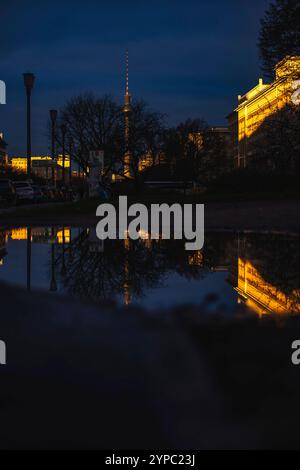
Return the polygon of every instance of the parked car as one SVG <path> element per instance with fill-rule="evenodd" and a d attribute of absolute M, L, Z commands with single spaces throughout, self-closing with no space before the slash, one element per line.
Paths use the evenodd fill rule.
<path fill-rule="evenodd" d="M 4 203 L 13 204 L 16 202 L 16 192 L 14 187 L 11 181 L 7 179 L 8 180 L 0 180 L 0 203 Z"/>
<path fill-rule="evenodd" d="M 23 202 L 27 201 L 28 202 L 32 202 L 34 199 L 34 191 L 31 184 L 29 182 L 23 181 L 15 181 L 14 184 L 15 189 L 17 198 L 17 202 Z"/>

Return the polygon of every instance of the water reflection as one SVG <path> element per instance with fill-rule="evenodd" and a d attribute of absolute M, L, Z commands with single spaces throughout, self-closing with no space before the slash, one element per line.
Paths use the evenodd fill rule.
<path fill-rule="evenodd" d="M 273 234 L 249 234 L 207 233 L 203 250 L 191 252 L 185 250 L 183 241 L 142 239 L 135 241 L 130 240 L 101 242 L 97 237 L 93 228 L 49 227 L 29 228 L 25 227 L 0 231 L 0 280 L 25 286 L 29 289 L 41 289 L 64 293 L 78 297 L 96 300 L 113 299 L 123 304 L 138 303 L 148 308 L 167 307 L 183 303 L 205 303 L 210 309 L 232 311 L 237 303 L 244 303 L 259 314 L 273 312 L 281 314 L 288 312 L 300 312 L 300 289 L 299 285 L 300 273 L 300 238 L 296 236 L 285 236 Z"/>
<path fill-rule="evenodd" d="M 254 310 L 261 315 L 270 312 L 281 314 L 292 312 L 300 313 L 300 274 L 299 261 L 300 263 L 299 237 L 284 237 L 272 234 L 257 236 L 249 234 L 246 236 L 237 238 L 236 262 L 233 264 L 232 275 L 232 279 L 239 295 L 239 301 L 245 302 L 247 306 Z"/>

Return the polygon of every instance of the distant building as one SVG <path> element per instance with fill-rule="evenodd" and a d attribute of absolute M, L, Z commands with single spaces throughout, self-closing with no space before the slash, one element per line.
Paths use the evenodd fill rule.
<path fill-rule="evenodd" d="M 46 179 L 52 179 L 52 168 L 54 165 L 55 173 L 55 180 L 62 180 L 63 170 L 63 160 L 62 155 L 59 155 L 56 162 L 53 164 L 51 156 L 31 156 L 32 173 L 36 176 Z M 25 173 L 27 172 L 27 157 L 21 157 L 13 156 L 9 158 L 9 163 L 13 170 Z M 68 180 L 70 164 L 70 159 L 67 154 L 65 157 L 65 167 L 66 181 Z"/>
<path fill-rule="evenodd" d="M 5 141 L 2 133 L 0 133 L 0 165 L 6 165 L 7 163 L 8 157 L 6 149 L 7 149 L 7 145 Z"/>
<path fill-rule="evenodd" d="M 229 152 L 232 152 L 232 141 L 231 130 L 229 127 L 215 126 L 217 127 L 212 127 L 207 130 L 206 135 L 209 139 L 211 137 L 212 139 L 216 138 L 220 139 L 221 143 L 224 144 L 225 149 Z"/>
<path fill-rule="evenodd" d="M 138 168 L 139 172 L 143 172 L 146 169 L 155 165 L 159 165 L 165 163 L 166 161 L 165 155 L 161 152 L 158 154 L 153 156 L 153 155 L 149 153 L 141 158 L 140 159 L 138 164 Z"/>
<path fill-rule="evenodd" d="M 291 98 L 294 91 L 292 85 L 295 79 L 299 78 L 300 70 L 300 56 L 288 56 L 276 65 L 276 79 L 270 84 L 264 84 L 261 78 L 256 86 L 242 96 L 238 96 L 238 106 L 228 117 L 228 124 L 232 135 L 233 155 L 236 167 L 245 167 L 249 159 L 253 154 L 253 147 L 252 143 L 259 138 L 259 129 L 264 120 L 282 109 L 287 105 L 291 103 Z"/>

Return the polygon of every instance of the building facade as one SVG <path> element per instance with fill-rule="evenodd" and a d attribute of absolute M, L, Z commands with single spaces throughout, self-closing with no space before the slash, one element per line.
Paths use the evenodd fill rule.
<path fill-rule="evenodd" d="M 228 126 L 231 131 L 233 151 L 235 166 L 241 168 L 246 167 L 257 147 L 257 142 L 260 138 L 260 127 L 266 119 L 274 115 L 288 105 L 292 103 L 292 96 L 294 92 L 293 83 L 300 77 L 300 56 L 288 56 L 278 63 L 275 70 L 276 78 L 271 84 L 265 84 L 261 78 L 256 86 L 242 96 L 238 95 L 238 107 L 227 117 L 228 121 Z"/>
<path fill-rule="evenodd" d="M 54 164 L 55 171 L 55 179 L 59 181 L 63 176 L 63 158 L 61 154 L 57 158 L 53 165 L 51 156 L 31 156 L 32 173 L 34 175 L 47 180 L 52 178 L 52 168 Z M 14 156 L 9 158 L 9 163 L 14 171 L 25 173 L 27 172 L 27 157 L 20 157 Z M 67 154 L 65 157 L 65 173 L 66 181 L 68 180 L 70 164 L 70 159 Z"/>

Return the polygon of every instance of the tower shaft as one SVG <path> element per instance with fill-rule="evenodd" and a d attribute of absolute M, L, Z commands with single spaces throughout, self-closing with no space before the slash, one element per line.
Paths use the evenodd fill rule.
<path fill-rule="evenodd" d="M 125 148 L 124 159 L 123 164 L 124 176 L 129 178 L 132 176 L 131 167 L 131 157 L 129 148 L 130 132 L 130 123 L 131 101 L 131 96 L 129 92 L 129 64 L 128 51 L 126 51 L 126 70 L 125 87 L 124 106 L 123 110 L 124 114 L 125 144 Z"/>

